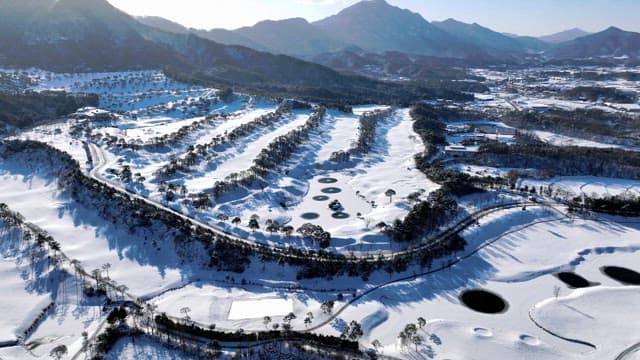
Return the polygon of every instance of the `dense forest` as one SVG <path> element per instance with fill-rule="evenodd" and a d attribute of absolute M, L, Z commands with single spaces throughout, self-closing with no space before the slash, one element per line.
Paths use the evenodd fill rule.
<path fill-rule="evenodd" d="M 411 115 L 414 120 L 413 130 L 420 136 L 424 143 L 426 148 L 424 153 L 416 155 L 416 166 L 431 180 L 441 185 L 444 192 L 451 195 L 460 196 L 469 194 L 480 191 L 473 183 L 480 179 L 473 178 L 467 174 L 445 168 L 437 161 L 433 160 L 438 151 L 438 146 L 445 145 L 446 141 L 445 134 L 445 120 L 459 118 L 462 114 L 456 110 L 443 107 L 435 107 L 423 104 L 418 104 L 411 110 Z"/>
<path fill-rule="evenodd" d="M 276 83 L 259 79 L 232 80 L 212 72 L 178 67 L 166 68 L 164 73 L 175 80 L 191 84 L 220 88 L 231 86 L 237 91 L 253 93 L 259 96 L 288 98 L 293 97 L 303 100 L 321 103 L 330 108 L 344 108 L 350 105 L 372 103 L 394 105 L 407 105 L 417 101 L 429 99 L 447 99 L 459 101 L 472 101 L 474 96 L 460 92 L 460 85 L 453 81 L 442 81 L 429 83 L 397 82 L 385 82 L 359 76 L 343 76 L 324 81 L 323 86 L 312 86 L 291 80 L 291 84 Z M 293 69 L 286 69 L 290 73 L 296 73 L 302 76 L 304 72 L 297 72 Z"/>
<path fill-rule="evenodd" d="M 55 92 L 47 91 L 45 92 L 25 92 L 21 93 L 7 92 L 0 92 L 0 126 L 5 125 L 20 128 L 24 128 L 37 125 L 50 120 L 54 120 L 62 116 L 70 114 L 83 107 L 98 105 L 98 96 L 91 94 L 70 94 L 63 92 Z"/>
<path fill-rule="evenodd" d="M 547 144 L 515 144 L 509 145 L 497 142 L 485 142 L 480 147 L 480 151 L 469 159 L 472 163 L 485 166 L 515 168 L 531 168 L 538 169 L 546 176 L 594 176 L 613 177 L 627 179 L 640 179 L 640 153 L 615 149 L 607 149 L 570 146 L 555 146 Z"/>
<path fill-rule="evenodd" d="M 544 112 L 526 111 L 512 111 L 502 115 L 501 120 L 508 125 L 521 129 L 550 131 L 564 135 L 615 143 L 640 144 L 640 117 L 617 113 L 611 113 L 596 109 L 579 109 L 571 110 L 551 109 Z"/>
<path fill-rule="evenodd" d="M 640 216 L 640 198 L 633 196 L 618 196 L 597 197 L 596 198 L 585 196 L 576 197 L 569 202 L 569 211 L 580 211 L 585 210 L 603 213 L 613 214 L 625 216 Z"/>

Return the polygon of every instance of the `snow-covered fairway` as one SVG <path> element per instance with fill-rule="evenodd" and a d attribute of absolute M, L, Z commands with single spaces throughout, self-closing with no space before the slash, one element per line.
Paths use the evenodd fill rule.
<path fill-rule="evenodd" d="M 344 250 L 383 250 L 389 248 L 388 239 L 380 235 L 375 225 L 380 222 L 392 223 L 396 219 L 402 219 L 412 208 L 406 197 L 412 193 L 421 191 L 426 195 L 439 187 L 432 183 L 415 166 L 414 155 L 423 151 L 425 146 L 413 130 L 413 122 L 407 109 L 401 109 L 393 116 L 380 122 L 377 132 L 377 140 L 371 152 L 362 158 L 356 158 L 346 164 L 332 164 L 327 161 L 332 152 L 348 150 L 357 137 L 357 118 L 330 112 L 321 129 L 311 137 L 310 143 L 303 146 L 286 166 L 287 173 L 280 172 L 268 179 L 272 185 L 262 191 L 222 204 L 218 208 L 232 216 L 247 218 L 254 214 L 269 214 L 261 217 L 261 221 L 272 219 L 297 227 L 309 222 L 320 225 L 332 234 L 335 249 Z M 331 200 L 338 200 L 342 205 L 346 218 L 335 218 L 328 206 Z M 284 209 L 277 204 L 284 198 L 294 205 Z M 391 199 L 385 195 L 387 189 L 395 189 L 396 195 Z M 216 173 L 219 169 L 206 178 L 210 187 L 212 179 L 219 177 Z M 317 218 L 310 220 L 301 216 L 308 213 L 317 214 Z M 339 188 L 337 193 L 325 194 L 326 188 Z M 322 183 L 325 178 L 335 179 L 333 183 Z M 329 201 L 318 200 L 317 196 L 327 196 Z M 194 187 L 187 182 L 187 187 Z M 232 232 L 237 229 L 229 228 Z"/>
<path fill-rule="evenodd" d="M 37 173 L 36 169 L 29 170 L 7 169 L 0 170 L 0 183 L 3 191 L 0 191 L 0 201 L 9 205 L 12 210 L 20 212 L 29 221 L 41 227 L 59 241 L 66 254 L 71 258 L 79 260 L 86 269 L 100 269 L 106 262 L 112 265 L 108 275 L 116 281 L 124 283 L 136 294 L 143 295 L 181 280 L 180 270 L 163 267 L 156 267 L 150 264 L 146 253 L 149 249 L 152 237 L 144 245 L 139 241 L 145 241 L 144 236 L 133 236 L 124 229 L 116 229 L 112 224 L 96 216 L 95 212 L 75 203 L 58 191 L 56 182 L 39 176 L 26 175 L 24 171 L 28 173 Z M 162 239 L 158 239 L 164 251 L 157 251 L 154 261 L 171 263 L 176 255 L 170 244 L 162 245 Z"/>
<path fill-rule="evenodd" d="M 540 325 L 559 335 L 593 344 L 597 348 L 589 355 L 593 358 L 606 359 L 613 359 L 624 350 L 640 342 L 640 324 L 637 313 L 637 307 L 640 302 L 640 287 L 602 287 L 577 290 L 566 296 L 546 300 L 538 303 L 532 311 L 532 315 Z M 636 354 L 625 359 L 637 359 Z"/>
<path fill-rule="evenodd" d="M 230 131 L 238 127 L 254 120 L 260 116 L 275 110 L 275 105 L 271 104 L 261 104 L 255 108 L 243 110 L 236 113 L 227 119 L 219 121 L 211 126 L 207 126 L 193 133 L 185 140 L 173 146 L 168 151 L 158 152 L 151 152 L 142 150 L 135 152 L 128 151 L 121 153 L 115 153 L 125 159 L 125 163 L 130 165 L 133 172 L 139 172 L 146 178 L 145 187 L 152 191 L 157 187 L 157 183 L 153 181 L 155 171 L 168 162 L 175 156 L 181 156 L 186 153 L 189 146 L 196 146 L 208 143 L 217 136 L 221 136 Z"/>
<path fill-rule="evenodd" d="M 156 360 L 160 359 L 183 360 L 195 360 L 200 359 L 199 357 L 187 354 L 179 349 L 172 349 L 155 341 L 144 338 L 137 338 L 134 340 L 131 338 L 122 338 L 116 343 L 111 351 L 107 355 L 105 359 L 108 360 Z"/>
<path fill-rule="evenodd" d="M 30 277 L 32 267 L 24 252 L 25 248 L 21 248 L 22 236 L 19 231 L 9 230 L 0 220 L 0 280 L 0 309 L 4 310 L 0 321 L 0 344 L 15 341 L 19 332 L 24 331 L 37 316 L 39 312 L 51 303 L 51 296 L 46 292 L 44 287 L 38 285 L 37 280 Z"/>
<path fill-rule="evenodd" d="M 291 120 L 272 129 L 262 129 L 258 138 L 249 137 L 248 141 L 242 140 L 241 144 L 228 152 L 221 154 L 219 163 L 214 165 L 208 164 L 208 167 L 213 167 L 213 170 L 201 169 L 185 179 L 184 183 L 191 192 L 198 192 L 210 189 L 217 180 L 223 180 L 233 173 L 239 173 L 248 169 L 253 165 L 253 161 L 262 150 L 267 146 L 276 138 L 286 134 L 305 123 L 310 113 L 298 113 L 293 115 Z"/>
<path fill-rule="evenodd" d="M 27 240 L 22 236 L 22 232 L 15 229 L 8 231 L 4 225 L 0 225 L 0 274 L 2 281 L 0 285 L 0 308 L 4 312 L 0 322 L 0 359 L 19 359 L 45 357 L 53 347 L 63 344 L 69 348 L 71 353 L 78 351 L 82 345 L 82 339 L 80 335 L 83 331 L 93 331 L 106 316 L 102 309 L 103 298 L 93 299 L 84 297 L 80 289 L 79 279 L 49 263 L 46 252 L 40 251 L 33 239 Z M 15 344 L 20 337 L 21 345 Z"/>
<path fill-rule="evenodd" d="M 640 251 L 640 225 L 620 223 L 614 221 L 558 220 L 526 226 L 537 219 L 549 218 L 540 212 L 532 213 L 514 210 L 503 212 L 483 221 L 480 227 L 474 228 L 463 233 L 473 248 L 488 240 L 499 238 L 496 242 L 448 269 L 410 281 L 396 283 L 383 288 L 361 299 L 343 313 L 333 334 L 339 333 L 339 324 L 356 320 L 366 325 L 364 343 L 370 343 L 378 338 L 385 346 L 384 353 L 404 358 L 423 358 L 450 359 L 454 358 L 557 359 L 583 358 L 592 359 L 611 358 L 629 346 L 630 335 L 627 342 L 618 343 L 616 333 L 628 330 L 625 326 L 610 331 L 611 337 L 604 330 L 593 337 L 600 337 L 598 351 L 593 352 L 591 348 L 554 337 L 537 327 L 529 318 L 529 312 L 537 304 L 553 297 L 554 288 L 558 286 L 561 297 L 574 292 L 552 274 L 564 271 L 574 271 L 591 281 L 616 289 L 609 296 L 615 297 L 615 292 L 623 288 L 620 284 L 602 274 L 598 269 L 603 265 L 623 266 L 640 272 L 636 257 Z M 464 306 L 458 298 L 462 291 L 474 288 L 486 289 L 503 297 L 508 303 L 507 312 L 495 315 L 479 313 Z M 402 351 L 397 336 L 407 323 L 415 322 L 419 316 L 427 320 L 423 335 L 425 341 L 416 352 L 413 345 Z M 559 323 L 572 338 L 578 338 L 586 331 L 588 319 L 575 323 L 559 319 L 552 323 Z M 584 311 L 602 318 L 613 308 L 609 302 L 592 302 L 594 307 Z M 616 316 L 624 316 L 627 322 L 639 322 L 640 318 L 636 311 L 624 310 L 636 302 L 628 300 Z M 518 231 L 502 236 L 509 229 Z M 614 327 L 615 317 L 607 326 Z"/>
<path fill-rule="evenodd" d="M 357 138 L 359 123 L 357 115 L 347 114 L 336 111 L 329 110 L 326 116 L 333 117 L 335 121 L 332 129 L 329 130 L 330 140 L 319 149 L 317 156 L 317 162 L 322 164 L 329 161 L 332 153 L 336 151 L 348 149 Z"/>
<path fill-rule="evenodd" d="M 372 152 L 357 163 L 355 167 L 334 171 L 322 171 L 311 180 L 308 192 L 303 201 L 293 210 L 292 225 L 299 226 L 308 221 L 299 216 L 308 212 L 317 212 L 321 217 L 314 222 L 328 229 L 334 237 L 359 240 L 364 237 L 376 237 L 375 225 L 382 221 L 390 224 L 396 219 L 402 219 L 409 211 L 411 207 L 406 198 L 411 193 L 423 190 L 426 194 L 438 188 L 438 185 L 431 182 L 415 166 L 414 155 L 424 151 L 424 144 L 412 129 L 413 123 L 408 109 L 398 110 L 395 116 L 382 122 L 378 131 L 377 141 Z M 329 195 L 331 199 L 339 200 L 345 210 L 351 217 L 347 219 L 334 219 L 331 215 L 331 211 L 327 208 L 328 202 L 318 202 L 312 197 L 323 194 L 322 190 L 327 187 L 337 187 L 341 189 L 341 193 Z M 338 179 L 335 184 L 323 184 L 318 181 L 326 177 Z M 396 194 L 391 200 L 384 193 L 389 189 L 395 190 Z M 361 217 L 356 217 L 359 212 Z"/>

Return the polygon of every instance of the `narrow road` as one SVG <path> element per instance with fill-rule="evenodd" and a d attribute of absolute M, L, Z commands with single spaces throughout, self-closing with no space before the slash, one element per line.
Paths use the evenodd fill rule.
<path fill-rule="evenodd" d="M 626 349 L 615 358 L 615 360 L 627 360 L 640 359 L 640 342 L 639 342 Z"/>

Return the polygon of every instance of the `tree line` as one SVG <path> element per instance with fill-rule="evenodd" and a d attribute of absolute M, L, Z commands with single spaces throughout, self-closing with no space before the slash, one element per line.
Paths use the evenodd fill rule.
<path fill-rule="evenodd" d="M 569 201 L 569 211 L 572 212 L 591 211 L 599 213 L 603 213 L 631 217 L 640 217 L 640 199 L 636 196 L 629 196 L 617 195 L 615 196 L 596 197 L 582 196 L 575 197 Z"/>
<path fill-rule="evenodd" d="M 98 106 L 99 100 L 97 95 L 93 94 L 69 94 L 65 92 L 51 91 L 35 92 L 31 91 L 19 92 L 0 92 L 0 125 L 7 125 L 19 128 L 25 128 L 35 126 L 70 114 L 76 111 L 80 108 L 90 106 L 94 107 Z"/>
<path fill-rule="evenodd" d="M 358 138 L 350 149 L 345 151 L 341 150 L 334 152 L 330 155 L 330 161 L 339 162 L 350 162 L 351 156 L 358 155 L 363 155 L 369 153 L 375 143 L 377 130 L 379 122 L 392 115 L 395 110 L 396 109 L 390 108 L 382 110 L 377 110 L 363 113 L 359 118 Z"/>
<path fill-rule="evenodd" d="M 559 176 L 598 176 L 628 179 L 640 179 L 640 153 L 612 148 L 595 148 L 575 146 L 558 146 L 537 143 L 525 144 L 518 143 L 510 145 L 494 141 L 489 141 L 481 144 L 478 154 L 470 156 L 470 161 L 475 164 L 495 167 L 528 168 L 539 169 L 544 177 Z"/>
<path fill-rule="evenodd" d="M 192 323 L 185 324 L 171 320 L 165 315 L 159 315 L 154 318 L 157 325 L 171 331 L 189 334 L 210 340 L 225 342 L 238 342 L 242 343 L 249 342 L 273 340 L 292 341 L 299 340 L 311 342 L 326 347 L 349 351 L 360 354 L 359 345 L 357 341 L 337 337 L 306 332 L 280 331 L 275 330 L 267 331 L 262 331 L 258 333 L 247 333 L 239 331 L 235 332 L 224 332 L 200 327 Z"/>
<path fill-rule="evenodd" d="M 286 163 L 294 153 L 303 143 L 309 139 L 311 132 L 318 128 L 325 116 L 327 109 L 323 106 L 319 106 L 309 117 L 304 124 L 284 135 L 280 136 L 275 139 L 260 152 L 253 161 L 253 165 L 248 169 L 239 173 L 232 174 L 222 181 L 216 181 L 210 191 L 214 199 L 218 199 L 228 192 L 237 189 L 240 185 L 248 186 L 255 185 L 256 181 L 267 175 L 271 171 Z M 265 183 L 256 185 L 265 186 Z"/>
<path fill-rule="evenodd" d="M 207 115 L 204 119 L 192 122 L 191 124 L 183 126 L 175 132 L 151 138 L 145 143 L 135 141 L 133 142 L 128 142 L 123 138 L 114 138 L 107 141 L 111 145 L 115 145 L 122 148 L 138 151 L 143 148 L 151 151 L 156 150 L 160 150 L 166 147 L 178 144 L 195 131 L 213 123 L 227 118 L 226 114 Z"/>
<path fill-rule="evenodd" d="M 410 115 L 414 121 L 413 129 L 420 137 L 425 145 L 426 150 L 422 153 L 415 156 L 416 167 L 424 173 L 427 178 L 436 183 L 441 185 L 441 189 L 443 193 L 455 196 L 461 196 L 470 194 L 481 191 L 481 187 L 477 186 L 486 182 L 482 179 L 460 172 L 447 169 L 438 161 L 433 159 L 446 143 L 446 129 L 445 120 L 459 118 L 462 114 L 460 110 L 437 106 L 439 107 L 423 104 L 418 104 L 412 108 Z"/>
<path fill-rule="evenodd" d="M 541 112 L 527 110 L 507 112 L 500 117 L 501 121 L 515 128 L 531 130 L 543 130 L 570 136 L 613 143 L 639 145 L 640 141 L 637 131 L 640 127 L 640 117 L 618 112 L 608 112 L 598 109 L 583 109 L 579 108 L 573 110 L 551 109 Z"/>
<path fill-rule="evenodd" d="M 214 137 L 210 142 L 190 147 L 188 152 L 185 156 L 172 158 L 169 163 L 163 166 L 154 173 L 154 176 L 165 179 L 170 177 L 181 171 L 186 172 L 200 160 L 208 156 L 212 151 L 217 150 L 226 145 L 228 145 L 258 129 L 268 127 L 280 120 L 290 113 L 291 109 L 291 102 L 285 102 L 280 105 L 276 111 L 266 114 L 260 116 L 250 122 L 243 124 L 224 134 L 220 134 Z"/>

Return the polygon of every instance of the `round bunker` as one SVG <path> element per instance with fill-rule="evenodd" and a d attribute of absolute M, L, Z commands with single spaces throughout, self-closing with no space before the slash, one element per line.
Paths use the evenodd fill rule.
<path fill-rule="evenodd" d="M 322 193 L 329 194 L 337 194 L 343 191 L 339 188 L 335 187 L 329 187 L 321 190 Z"/>
<path fill-rule="evenodd" d="M 309 220 L 314 220 L 319 218 L 321 216 L 317 213 L 309 212 L 307 213 L 303 213 L 301 216 L 302 219 Z"/>
<path fill-rule="evenodd" d="M 605 266 L 600 268 L 601 272 L 607 276 L 625 285 L 640 285 L 640 273 L 633 270 L 621 267 L 613 266 Z"/>
<path fill-rule="evenodd" d="M 508 303 L 500 296 L 485 290 L 478 289 L 464 291 L 459 297 L 460 301 L 469 308 L 475 311 L 488 314 L 498 314 L 506 312 L 508 308 Z"/>
<path fill-rule="evenodd" d="M 316 201 L 322 202 L 327 201 L 330 199 L 329 196 L 323 195 L 317 195 L 319 196 L 314 196 L 312 199 Z"/>
<path fill-rule="evenodd" d="M 329 177 L 325 178 L 322 178 L 318 180 L 319 183 L 324 184 L 333 184 L 338 182 L 338 179 Z"/>
<path fill-rule="evenodd" d="M 341 212 L 337 212 L 332 214 L 332 217 L 336 219 L 346 219 L 350 217 L 351 216 L 347 213 Z"/>
<path fill-rule="evenodd" d="M 589 281 L 581 276 L 573 272 L 563 272 L 555 274 L 557 278 L 571 288 L 584 288 L 593 286 L 598 284 Z"/>

